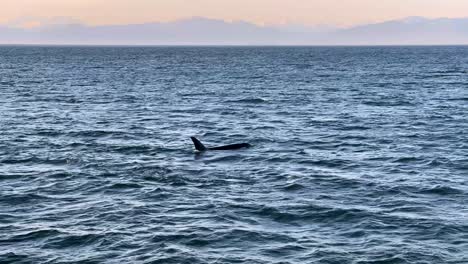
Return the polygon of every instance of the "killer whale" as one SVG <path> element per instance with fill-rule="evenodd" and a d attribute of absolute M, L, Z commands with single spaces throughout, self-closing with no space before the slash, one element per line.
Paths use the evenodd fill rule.
<path fill-rule="evenodd" d="M 251 147 L 251 145 L 247 143 L 243 143 L 237 144 L 227 145 L 218 147 L 208 148 L 203 145 L 197 138 L 193 137 L 191 137 L 191 139 L 194 145 L 196 150 L 201 152 L 209 150 L 234 150 Z"/>

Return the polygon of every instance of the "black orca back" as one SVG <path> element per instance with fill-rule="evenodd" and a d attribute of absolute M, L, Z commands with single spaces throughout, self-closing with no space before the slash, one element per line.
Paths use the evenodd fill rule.
<path fill-rule="evenodd" d="M 193 137 L 191 137 L 191 139 L 197 151 L 216 150 L 235 150 L 243 148 L 247 148 L 251 147 L 251 145 L 247 143 L 235 144 L 217 147 L 209 148 L 205 147 L 197 138 Z"/>
<path fill-rule="evenodd" d="M 208 149 L 212 150 L 234 150 L 243 148 L 247 148 L 251 147 L 251 145 L 247 143 L 242 143 L 240 144 L 236 144 L 223 146 L 211 148 Z"/>

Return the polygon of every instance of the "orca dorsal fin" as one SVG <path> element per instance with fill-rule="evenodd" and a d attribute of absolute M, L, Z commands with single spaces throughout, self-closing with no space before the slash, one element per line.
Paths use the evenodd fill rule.
<path fill-rule="evenodd" d="M 191 139 L 193 142 L 196 150 L 199 151 L 206 151 L 207 149 L 197 138 L 193 137 L 191 137 Z"/>

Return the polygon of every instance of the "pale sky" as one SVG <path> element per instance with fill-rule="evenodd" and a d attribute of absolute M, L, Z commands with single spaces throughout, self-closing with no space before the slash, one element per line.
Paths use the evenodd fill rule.
<path fill-rule="evenodd" d="M 197 16 L 231 21 L 240 20 L 267 25 L 289 23 L 294 23 L 308 25 L 317 25 L 322 24 L 344 26 L 403 18 L 410 16 L 422 16 L 432 18 L 447 17 L 451 18 L 460 17 L 468 17 L 468 0 L 0 0 L 0 24 L 5 24 L 27 18 L 44 19 L 59 17 L 73 18 L 90 25 L 129 24 L 150 22 L 169 21 Z"/>

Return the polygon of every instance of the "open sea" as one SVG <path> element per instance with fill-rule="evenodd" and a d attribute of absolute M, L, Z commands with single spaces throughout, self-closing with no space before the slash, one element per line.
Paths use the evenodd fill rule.
<path fill-rule="evenodd" d="M 411 264 L 468 263 L 468 46 L 410 47 L 74 47 L 0 46 L 0 263 L 209 263 L 294 264 L 298 263 Z M 207 147 L 246 142 L 253 148 L 230 151 L 195 152 L 190 136 L 197 136 Z"/>

